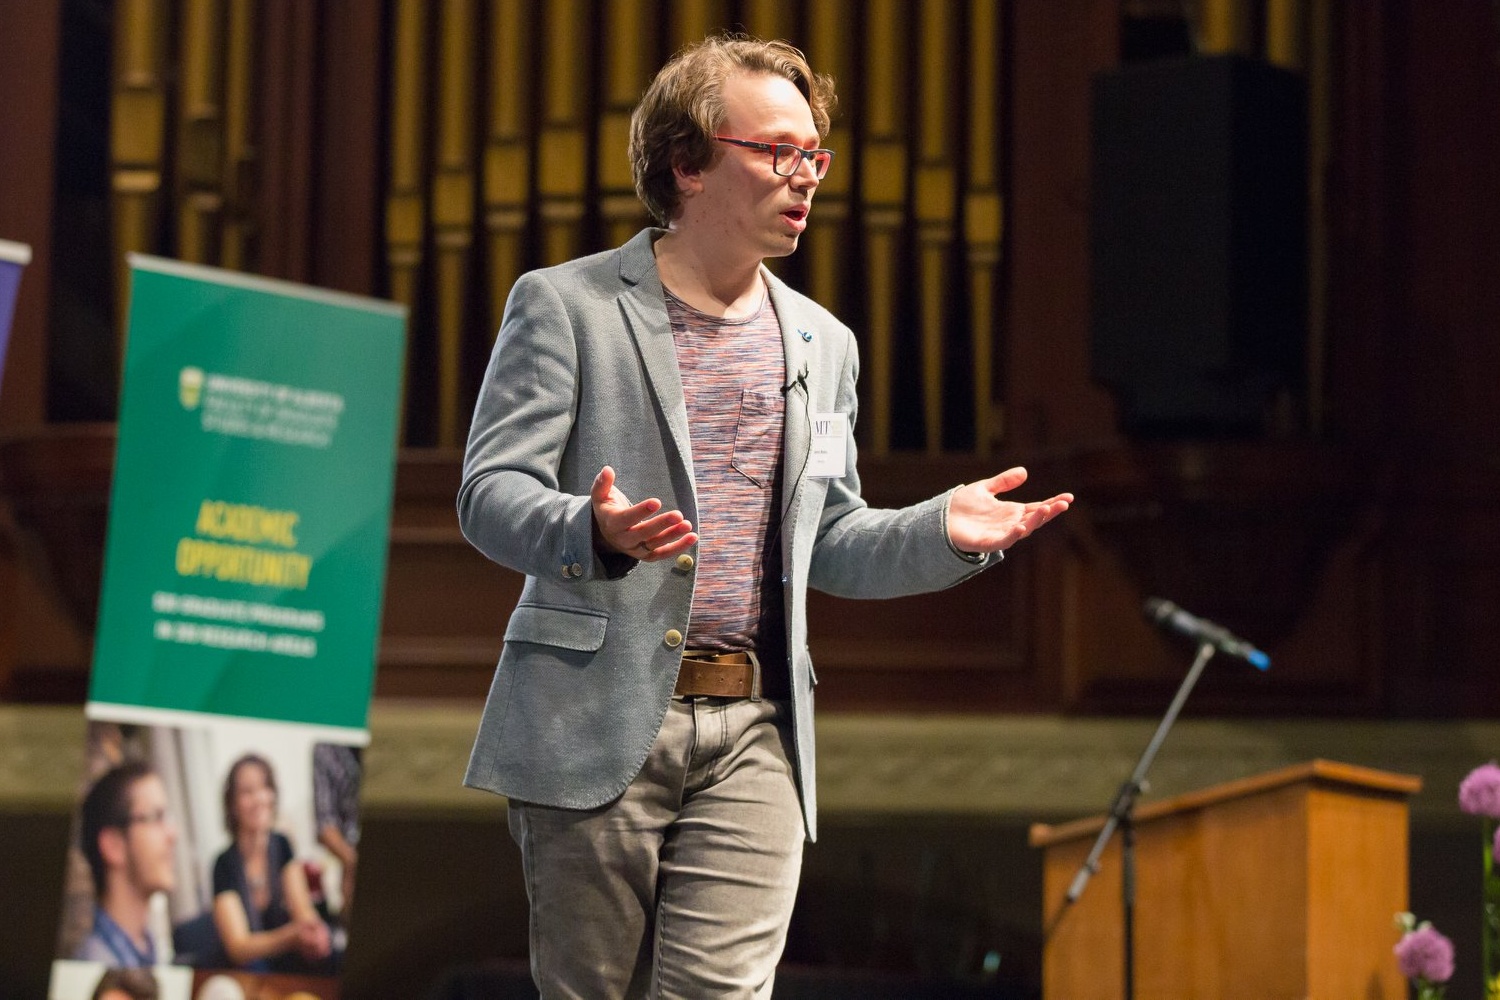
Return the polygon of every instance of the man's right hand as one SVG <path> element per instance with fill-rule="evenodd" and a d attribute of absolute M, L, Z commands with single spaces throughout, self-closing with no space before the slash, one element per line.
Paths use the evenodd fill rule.
<path fill-rule="evenodd" d="M 591 497 L 597 542 L 609 550 L 645 562 L 674 558 L 698 543 L 698 537 L 680 511 L 659 512 L 662 505 L 658 498 L 650 498 L 634 504 L 616 487 L 614 470 L 606 465 L 599 472 L 591 487 Z"/>

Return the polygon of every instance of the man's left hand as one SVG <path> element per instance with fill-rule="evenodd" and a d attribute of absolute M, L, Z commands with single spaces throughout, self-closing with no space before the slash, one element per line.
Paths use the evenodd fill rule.
<path fill-rule="evenodd" d="M 951 495 L 947 522 L 949 537 L 953 545 L 961 551 L 973 553 L 991 553 L 1005 550 L 1069 508 L 1074 498 L 1071 493 L 1063 493 L 1044 501 L 1023 503 L 999 499 L 997 495 L 1015 489 L 1025 482 L 1027 474 L 1024 468 L 1014 467 L 986 480 L 962 486 Z"/>

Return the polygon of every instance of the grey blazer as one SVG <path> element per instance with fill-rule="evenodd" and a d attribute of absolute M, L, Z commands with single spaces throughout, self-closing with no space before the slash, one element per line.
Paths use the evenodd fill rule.
<path fill-rule="evenodd" d="M 673 561 L 643 564 L 624 557 L 600 558 L 593 552 L 590 486 L 602 465 L 615 468 L 618 486 L 633 502 L 652 496 L 698 521 L 690 435 L 675 350 L 651 242 L 661 231 L 646 230 L 616 250 L 527 274 L 513 288 L 480 393 L 466 451 L 457 512 L 464 535 L 487 557 L 527 576 L 519 602 L 511 616 L 464 783 L 528 802 L 564 808 L 591 809 L 617 798 L 637 775 L 661 726 L 672 695 L 683 649 L 667 633 L 688 634 L 695 570 Z M 829 312 L 765 273 L 783 337 L 788 378 L 783 467 L 783 553 L 796 772 L 809 840 L 817 835 L 812 663 L 806 645 L 805 597 L 808 587 L 847 597 L 889 597 L 950 587 L 999 559 L 961 556 L 946 540 L 947 493 L 901 510 L 873 510 L 862 501 L 852 449 L 843 479 L 807 477 L 813 413 L 856 413 L 857 349 L 852 333 Z"/>

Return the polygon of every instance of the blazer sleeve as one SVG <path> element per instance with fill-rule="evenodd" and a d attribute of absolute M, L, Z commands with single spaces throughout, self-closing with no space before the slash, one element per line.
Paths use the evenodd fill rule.
<path fill-rule="evenodd" d="M 963 556 L 952 546 L 947 533 L 947 512 L 951 490 L 903 509 L 872 509 L 862 497 L 853 430 L 857 415 L 858 356 L 853 334 L 849 334 L 836 397 L 836 410 L 850 414 L 849 471 L 845 477 L 830 481 L 821 512 L 810 568 L 809 583 L 813 588 L 837 596 L 855 598 L 888 598 L 933 591 L 953 586 L 1001 560 L 1000 553 L 979 557 Z"/>
<path fill-rule="evenodd" d="M 478 397 L 467 445 L 457 506 L 460 526 L 465 537 L 491 560 L 530 576 L 546 576 L 575 567 L 588 576 L 603 575 L 592 550 L 592 512 L 590 498 L 559 491 L 559 469 L 572 434 L 578 397 L 577 339 L 563 298 L 545 274 L 534 272 L 523 275 L 513 287 Z"/>

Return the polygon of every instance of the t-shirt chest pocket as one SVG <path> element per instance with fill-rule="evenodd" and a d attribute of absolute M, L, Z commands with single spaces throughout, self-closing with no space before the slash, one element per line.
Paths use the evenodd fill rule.
<path fill-rule="evenodd" d="M 780 457 L 784 420 L 784 399 L 780 394 L 742 390 L 735 430 L 732 460 L 733 467 L 753 483 L 764 488 L 770 485 L 776 464 Z"/>

